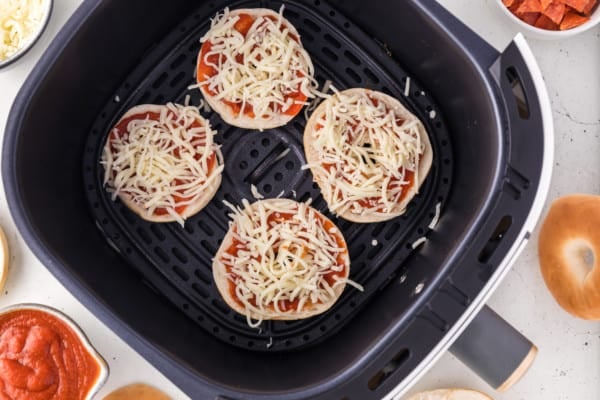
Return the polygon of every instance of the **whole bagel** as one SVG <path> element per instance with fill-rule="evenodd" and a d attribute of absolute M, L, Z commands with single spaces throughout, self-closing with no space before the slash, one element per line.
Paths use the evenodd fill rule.
<path fill-rule="evenodd" d="M 546 284 L 552 294 L 560 306 L 570 313 L 583 319 L 594 320 L 600 320 L 600 270 L 598 266 L 600 255 L 600 196 L 577 194 L 563 197 L 554 201 L 541 227 L 538 248 L 541 271 Z"/>

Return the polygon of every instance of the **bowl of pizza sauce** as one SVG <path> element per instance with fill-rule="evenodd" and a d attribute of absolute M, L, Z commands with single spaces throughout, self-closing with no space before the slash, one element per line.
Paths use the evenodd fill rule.
<path fill-rule="evenodd" d="M 93 347 L 78 325 L 63 313 L 53 308 L 38 304 L 18 304 L 0 310 L 0 397 L 16 400 L 25 400 L 34 398 L 38 400 L 91 400 L 108 378 L 108 367 L 105 361 Z"/>
<path fill-rule="evenodd" d="M 600 23 L 600 9 L 598 0 L 495 0 L 494 2 L 507 17 L 522 30 L 524 34 L 539 39 L 558 39 L 571 37 L 588 30 Z"/>

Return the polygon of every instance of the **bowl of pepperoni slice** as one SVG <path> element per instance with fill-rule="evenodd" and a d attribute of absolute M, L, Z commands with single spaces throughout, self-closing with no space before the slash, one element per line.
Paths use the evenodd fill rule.
<path fill-rule="evenodd" d="M 516 24 L 524 34 L 540 39 L 558 39 L 571 37 L 588 30 L 600 23 L 599 0 L 496 0 L 494 1 L 508 18 Z"/>

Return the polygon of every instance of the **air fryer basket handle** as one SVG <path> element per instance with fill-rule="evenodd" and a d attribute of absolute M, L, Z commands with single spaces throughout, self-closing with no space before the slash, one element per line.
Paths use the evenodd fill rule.
<path fill-rule="evenodd" d="M 475 372 L 492 387 L 501 392 L 506 391 L 522 377 L 532 363 L 537 353 L 537 347 L 490 308 L 485 306 L 454 343 L 450 350 L 457 358 Z"/>

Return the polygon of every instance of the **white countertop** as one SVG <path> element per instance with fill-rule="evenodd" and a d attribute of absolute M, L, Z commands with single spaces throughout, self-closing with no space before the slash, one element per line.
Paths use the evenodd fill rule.
<path fill-rule="evenodd" d="M 488 304 L 538 345 L 539 353 L 532 367 L 519 383 L 504 394 L 495 393 L 450 354 L 445 354 L 420 381 L 413 391 L 445 387 L 467 387 L 485 391 L 498 400 L 534 400 L 541 399 L 564 400 L 600 400 L 600 323 L 575 319 L 558 307 L 544 285 L 537 262 L 537 229 L 526 248 Z M 550 201 L 562 195 L 576 192 L 600 194 L 600 26 L 572 39 L 557 41 L 528 40 L 546 81 L 553 109 L 556 137 L 555 167 L 546 210 Z M 38 302 L 54 306 L 64 311 L 78 322 L 110 366 L 111 374 L 99 398 L 118 387 L 133 382 L 151 383 L 176 399 L 188 399 L 184 394 L 83 307 L 46 269 L 33 255 L 18 233 L 8 211 L 4 190 L 0 190 L 0 225 L 5 229 L 12 254 L 8 281 L 5 290 L 0 293 L 0 307 L 21 302 Z M 13 99 L 43 50 L 78 5 L 81 0 L 58 0 L 47 30 L 32 50 L 16 63 L 0 71 L 0 130 L 2 134 Z M 517 32 L 491 2 L 496 0 L 438 0 L 469 26 L 498 49 L 503 49 Z"/>

